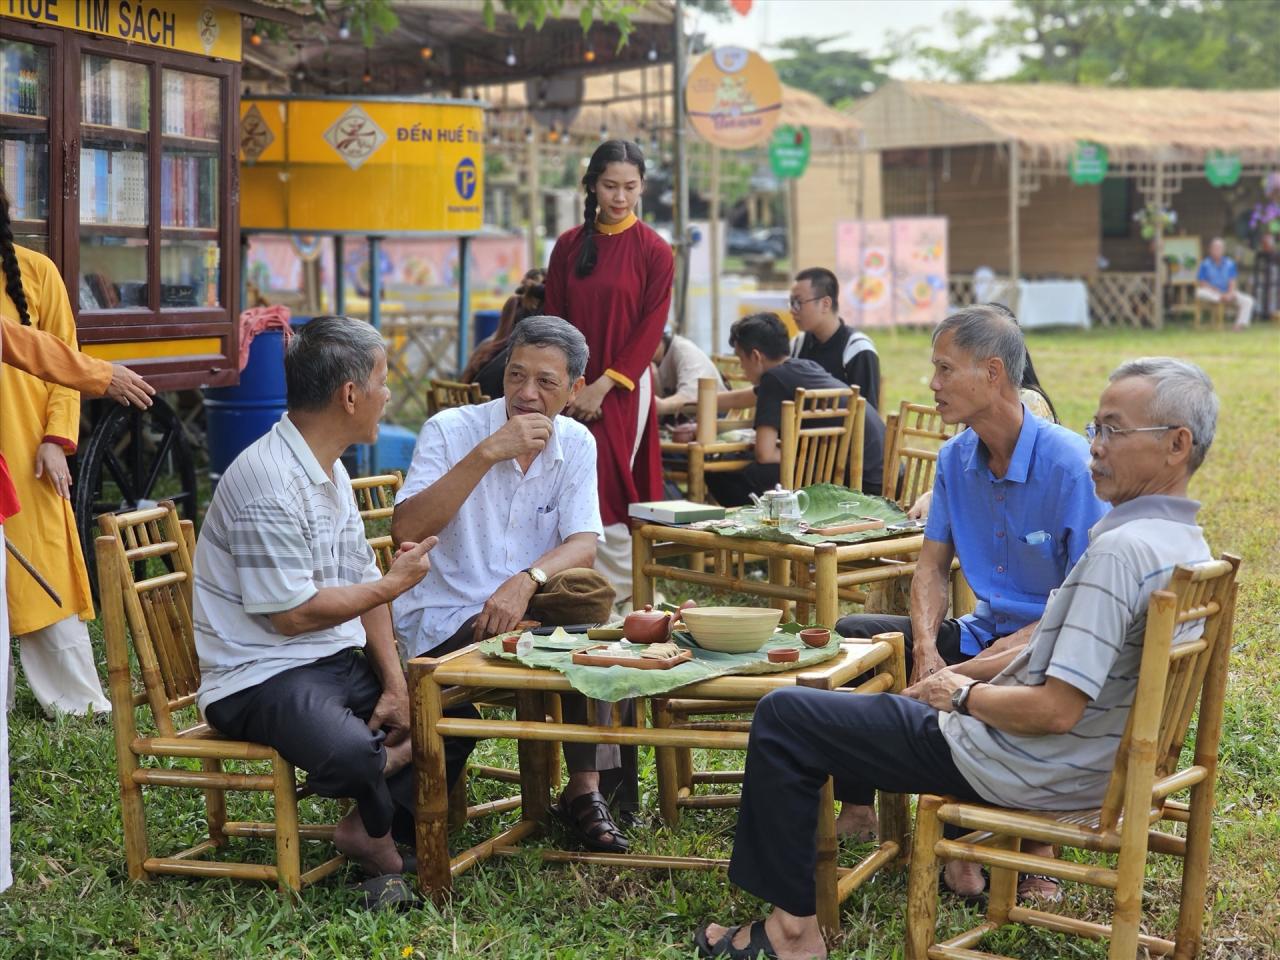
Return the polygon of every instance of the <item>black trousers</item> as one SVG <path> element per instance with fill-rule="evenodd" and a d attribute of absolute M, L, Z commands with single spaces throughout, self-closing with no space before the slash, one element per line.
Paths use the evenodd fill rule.
<path fill-rule="evenodd" d="M 838 621 L 836 631 L 843 636 L 853 638 L 869 638 L 882 633 L 901 632 L 904 636 L 907 675 L 909 680 L 913 665 L 912 650 L 912 626 L 909 616 L 859 614 L 845 617 Z M 960 651 L 961 630 L 957 619 L 949 618 L 943 621 L 939 628 L 936 645 L 939 653 L 948 666 L 963 662 L 972 658 Z M 874 790 L 859 787 L 842 777 L 837 777 L 834 786 L 837 799 L 860 805 L 871 805 L 874 800 Z"/>
<path fill-rule="evenodd" d="M 209 724 L 227 736 L 270 745 L 295 766 L 307 772 L 307 783 L 319 796 L 355 799 L 364 828 L 374 838 L 393 830 L 397 842 L 413 842 L 414 781 L 412 764 L 385 778 L 383 772 L 386 762 L 385 733 L 366 726 L 383 688 L 363 653 L 353 647 L 321 660 L 283 672 L 259 684 L 209 704 L 204 713 Z M 446 771 L 450 786 L 456 781 L 477 741 L 445 737 Z M 474 707 L 468 704 L 444 711 L 449 716 L 479 717 Z"/>
<path fill-rule="evenodd" d="M 774 690 L 758 703 L 751 726 L 740 809 L 729 875 L 735 885 L 797 916 L 810 916 L 816 912 L 815 877 L 818 794 L 828 775 L 841 774 L 850 785 L 869 794 L 877 788 L 897 793 L 943 793 L 971 800 L 981 799 L 956 767 L 938 723 L 939 712 L 918 701 L 894 694 L 860 695 L 797 687 Z"/>

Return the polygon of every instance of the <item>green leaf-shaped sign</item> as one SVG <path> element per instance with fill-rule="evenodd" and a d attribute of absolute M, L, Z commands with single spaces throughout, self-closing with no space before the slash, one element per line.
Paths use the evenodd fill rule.
<path fill-rule="evenodd" d="M 811 139 L 807 126 L 778 125 L 773 132 L 769 145 L 769 152 L 771 167 L 776 177 L 783 178 L 795 178 L 801 176 L 807 168 L 810 156 Z"/>
<path fill-rule="evenodd" d="M 1213 151 L 1206 157 L 1205 166 L 1205 175 L 1210 184 L 1216 187 L 1232 186 L 1238 181 L 1241 174 L 1242 164 L 1238 155 L 1219 151 Z"/>
<path fill-rule="evenodd" d="M 1102 183 L 1108 170 L 1108 156 L 1106 148 L 1100 144 L 1080 140 L 1068 162 L 1068 172 L 1073 183 L 1084 185 Z"/>

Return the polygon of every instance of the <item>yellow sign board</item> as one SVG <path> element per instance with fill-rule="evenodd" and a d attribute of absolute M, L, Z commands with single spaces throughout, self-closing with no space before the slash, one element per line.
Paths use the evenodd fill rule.
<path fill-rule="evenodd" d="M 95 34 L 114 39 L 239 62 L 242 55 L 242 26 L 240 13 L 199 0 L 0 0 L 0 16 L 47 26 Z"/>
<path fill-rule="evenodd" d="M 478 231 L 483 225 L 483 108 L 472 102 L 425 100 L 246 98 L 241 101 L 241 225 L 244 229 L 375 234 L 430 233 L 466 233 Z"/>
<path fill-rule="evenodd" d="M 685 88 L 686 108 L 691 124 L 704 140 L 723 149 L 739 150 L 761 145 L 767 142 L 780 117 L 782 105 L 782 88 L 773 66 L 756 52 L 737 47 L 719 47 L 703 55 L 690 72 Z"/>

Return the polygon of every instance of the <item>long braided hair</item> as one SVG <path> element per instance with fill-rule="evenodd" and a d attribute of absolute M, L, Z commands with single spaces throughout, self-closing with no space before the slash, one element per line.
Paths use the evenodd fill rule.
<path fill-rule="evenodd" d="M 27 325 L 31 323 L 28 304 L 22 284 L 20 268 L 16 255 L 11 221 L 9 200 L 2 181 L 0 181 L 0 265 L 3 269 L 6 291 L 16 307 L 22 324 Z"/>
<path fill-rule="evenodd" d="M 632 141 L 622 140 L 608 140 L 600 144 L 591 156 L 587 170 L 582 179 L 582 184 L 585 190 L 583 239 L 575 266 L 575 273 L 582 278 L 593 273 L 597 259 L 595 240 L 597 209 L 596 185 L 599 178 L 610 163 L 626 163 L 636 166 L 642 181 L 646 170 L 644 155 L 639 145 Z"/>

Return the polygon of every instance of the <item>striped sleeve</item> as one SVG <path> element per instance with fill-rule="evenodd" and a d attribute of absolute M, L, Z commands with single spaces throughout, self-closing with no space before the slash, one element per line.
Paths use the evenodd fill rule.
<path fill-rule="evenodd" d="M 1045 671 L 1046 676 L 1056 678 L 1082 692 L 1091 700 L 1096 700 L 1125 644 L 1129 627 L 1142 608 L 1143 598 L 1140 579 L 1122 559 L 1109 552 L 1091 556 L 1074 570 L 1060 592 L 1070 592 L 1070 602 L 1055 605 L 1055 609 L 1065 609 L 1062 621 L 1059 625 L 1043 624 L 1044 629 L 1057 629 L 1052 656 Z"/>
<path fill-rule="evenodd" d="M 272 614 L 294 609 L 311 599 L 318 591 L 315 582 L 315 565 L 310 544 L 305 532 L 300 511 L 294 506 L 267 498 L 248 502 L 228 523 L 226 533 L 227 547 L 238 577 L 245 611 L 250 614 Z"/>

